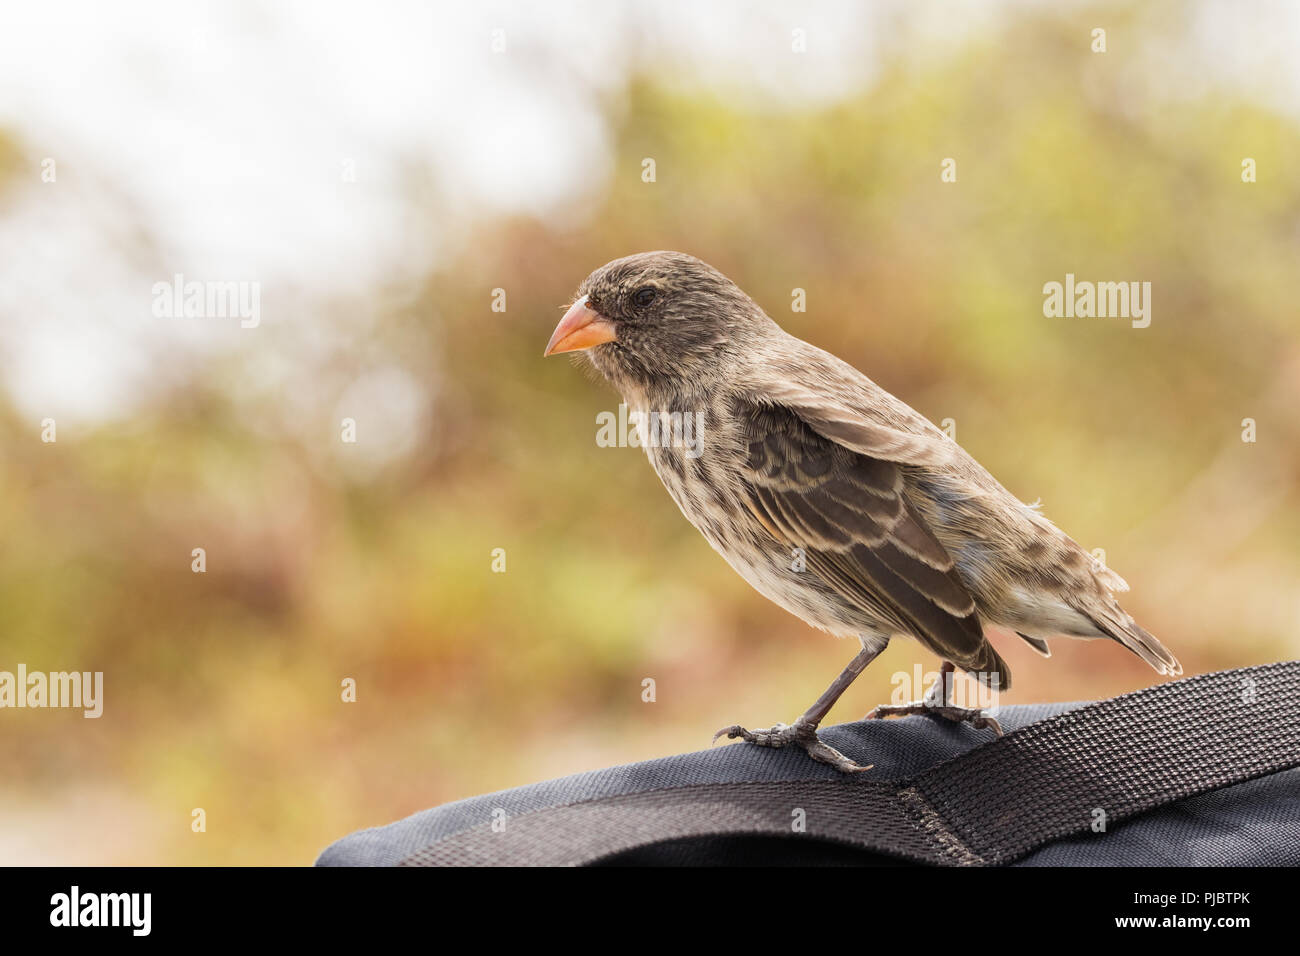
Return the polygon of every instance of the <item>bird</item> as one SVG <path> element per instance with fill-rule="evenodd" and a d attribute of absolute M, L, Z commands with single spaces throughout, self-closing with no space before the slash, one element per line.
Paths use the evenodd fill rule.
<path fill-rule="evenodd" d="M 621 394 L 652 466 L 681 512 L 739 575 L 768 599 L 817 629 L 859 641 L 861 649 L 823 695 L 792 723 L 752 731 L 735 724 L 715 734 L 770 748 L 802 747 L 810 757 L 848 774 L 867 770 L 819 737 L 820 723 L 852 682 L 895 636 L 914 639 L 942 661 L 939 677 L 920 701 L 876 707 L 868 718 L 922 714 L 1003 733 L 996 717 L 952 702 L 952 676 L 958 669 L 996 693 L 1011 687 L 1010 668 L 985 634 L 990 626 L 1013 631 L 1041 655 L 1050 656 L 1049 638 L 1111 639 L 1166 676 L 1183 671 L 1175 656 L 1119 606 L 1116 595 L 1129 590 L 1125 580 L 1060 530 L 1035 506 L 1022 503 L 943 430 L 842 359 L 788 333 L 726 275 L 691 254 L 654 250 L 612 260 L 586 276 L 548 342 L 543 355 L 578 352 Z"/>

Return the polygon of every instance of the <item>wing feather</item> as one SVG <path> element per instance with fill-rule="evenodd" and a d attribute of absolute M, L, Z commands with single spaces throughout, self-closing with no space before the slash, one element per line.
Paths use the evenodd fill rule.
<path fill-rule="evenodd" d="M 904 458 L 934 454 L 928 443 L 946 440 L 896 433 L 909 441 L 882 433 L 868 422 L 860 430 L 829 416 L 807 418 L 808 408 L 746 403 L 737 408 L 750 446 L 743 486 L 747 506 L 767 531 L 785 545 L 804 549 L 809 566 L 846 601 L 903 633 L 911 634 L 941 657 L 968 671 L 999 674 L 1002 688 L 1009 686 L 1007 667 L 985 637 L 975 601 L 959 575 L 954 562 L 907 496 Z M 867 447 L 896 459 L 868 453 Z"/>

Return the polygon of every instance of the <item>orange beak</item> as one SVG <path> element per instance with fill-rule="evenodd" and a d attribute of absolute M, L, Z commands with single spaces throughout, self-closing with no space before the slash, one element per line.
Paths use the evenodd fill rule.
<path fill-rule="evenodd" d="M 613 324 L 586 305 L 587 296 L 583 296 L 571 306 L 555 329 L 545 349 L 544 356 L 587 349 L 600 344 L 617 340 Z"/>

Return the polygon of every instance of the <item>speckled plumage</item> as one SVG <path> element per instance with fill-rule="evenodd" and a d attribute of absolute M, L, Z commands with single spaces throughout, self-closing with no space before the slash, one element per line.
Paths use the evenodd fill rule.
<path fill-rule="evenodd" d="M 1182 671 L 1172 654 L 1122 610 L 1114 596 L 1128 586 L 1034 509 L 1017 500 L 965 451 L 918 413 L 836 357 L 786 333 L 724 275 L 692 256 L 658 251 L 615 260 L 590 274 L 577 293 L 617 330 L 617 338 L 584 353 L 636 413 L 694 414 L 701 454 L 693 458 L 682 444 L 658 443 L 645 447 L 652 465 L 683 513 L 738 573 L 765 596 L 815 627 L 860 638 L 865 648 L 881 648 L 893 635 L 909 635 L 961 669 L 1006 688 L 1011 683 L 1008 668 L 984 634 L 984 625 L 1001 625 L 1017 632 L 1043 654 L 1052 635 L 1115 639 L 1164 674 Z M 632 294 L 647 287 L 656 290 L 648 307 L 634 305 Z"/>

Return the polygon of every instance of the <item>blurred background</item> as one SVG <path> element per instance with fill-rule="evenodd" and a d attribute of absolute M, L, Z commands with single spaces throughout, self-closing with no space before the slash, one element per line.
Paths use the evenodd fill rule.
<path fill-rule="evenodd" d="M 67 710 L 0 710 L 0 864 L 306 864 L 332 839 L 450 800 L 574 772 L 705 747 L 717 726 L 789 721 L 821 692 L 856 648 L 807 627 L 750 590 L 680 516 L 637 448 L 598 447 L 596 415 L 619 404 L 603 381 L 541 351 L 574 288 L 593 267 L 636 250 L 683 249 L 723 269 L 790 331 L 845 358 L 936 422 L 951 418 L 957 439 L 1006 484 L 1129 579 L 1128 608 L 1196 673 L 1300 657 L 1300 56 L 1300 5 L 1282 2 L 1101 3 L 178 4 L 160 2 L 5 4 L 0 33 L 0 669 L 104 671 L 103 717 Z M 1012 636 L 994 635 L 1017 677 L 1006 703 L 1105 697 L 1151 685 L 1157 675 L 1112 643 L 1059 642 L 1045 661 Z M 1044 317 L 1043 285 L 1078 279 L 1152 282 L 1152 323 Z M 261 321 L 156 316 L 152 286 L 180 274 L 189 280 L 258 283 Z M 938 664 L 912 642 L 896 641 L 831 714 L 851 721 L 890 696 L 892 675 Z M 792 289 L 806 290 L 807 312 L 791 312 Z M 941 182 L 943 159 L 956 159 L 957 182 Z"/>

